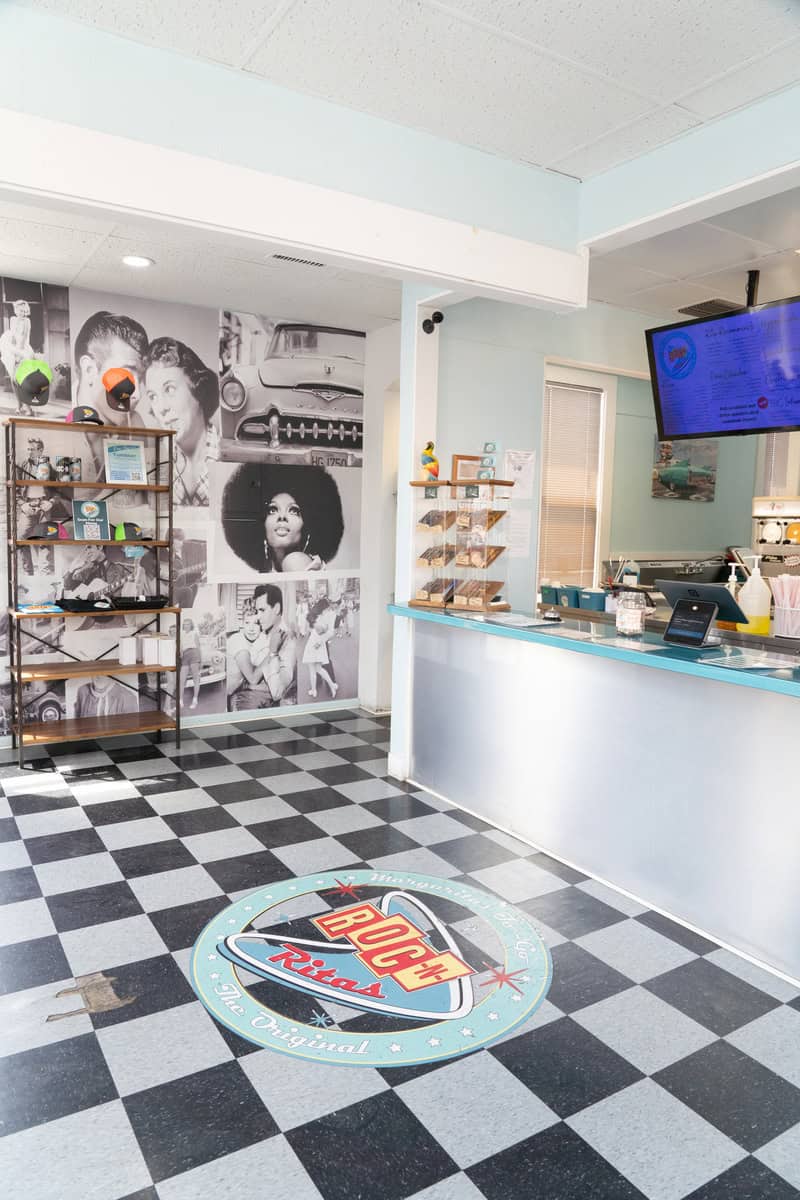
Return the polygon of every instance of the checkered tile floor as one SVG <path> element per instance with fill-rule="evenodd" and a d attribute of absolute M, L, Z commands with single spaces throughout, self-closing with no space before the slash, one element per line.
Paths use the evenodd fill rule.
<path fill-rule="evenodd" d="M 800 1196 L 800 996 L 795 988 L 453 807 L 386 777 L 387 723 L 352 711 L 193 729 L 180 752 L 145 737 L 54 748 L 20 773 L 7 753 L 0 768 L 0 999 L 2 1158 L 5 1187 L 29 1200 L 172 1200 L 245 1193 L 271 1200 L 522 1200 L 683 1200 L 783 1200 Z M 534 916 L 552 950 L 555 977 L 547 1000 L 528 1025 L 494 1047 L 442 1065 L 379 1070 L 309 1064 L 254 1047 L 217 1025 L 195 998 L 186 977 L 191 944 L 211 915 L 248 890 L 306 872 L 368 865 L 416 870 L 484 885 Z M 94 970 L 113 977 L 116 995 L 136 997 L 129 1005 L 105 1013 L 73 1015 L 81 999 L 57 994 Z"/>

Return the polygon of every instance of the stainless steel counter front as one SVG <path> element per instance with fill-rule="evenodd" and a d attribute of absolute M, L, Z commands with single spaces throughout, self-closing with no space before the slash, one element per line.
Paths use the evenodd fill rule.
<path fill-rule="evenodd" d="M 800 979 L 800 876 L 796 856 L 800 838 L 800 790 L 797 779 L 798 683 L 775 680 L 773 687 L 727 686 L 734 672 L 643 668 L 656 665 L 657 652 L 634 655 L 546 637 L 491 636 L 480 624 L 416 617 L 414 610 L 393 608 L 399 619 L 413 622 L 413 673 L 408 770 L 409 778 L 560 857 L 791 976 Z"/>

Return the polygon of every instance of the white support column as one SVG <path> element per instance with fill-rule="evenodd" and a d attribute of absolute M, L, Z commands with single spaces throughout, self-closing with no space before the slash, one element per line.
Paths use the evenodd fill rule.
<path fill-rule="evenodd" d="M 421 450 L 427 440 L 436 438 L 438 387 L 439 325 L 431 335 L 423 332 L 422 321 L 433 312 L 437 304 L 447 302 L 444 294 L 432 295 L 430 287 L 407 283 L 403 289 L 401 332 L 400 425 L 398 462 L 397 533 L 395 595 L 399 602 L 411 597 L 414 580 L 414 511 L 409 481 L 419 476 Z M 395 617 L 392 668 L 392 716 L 390 749 L 388 765 L 390 774 L 400 779 L 407 779 L 411 768 L 411 712 L 413 681 L 413 621 Z"/>
<path fill-rule="evenodd" d="M 359 698 L 362 706 L 372 711 L 386 711 L 391 700 L 392 619 L 387 610 L 394 588 L 395 561 L 400 359 L 400 322 L 366 334 L 364 393 L 364 422 L 366 431 L 362 485 L 360 616 L 359 627 Z"/>

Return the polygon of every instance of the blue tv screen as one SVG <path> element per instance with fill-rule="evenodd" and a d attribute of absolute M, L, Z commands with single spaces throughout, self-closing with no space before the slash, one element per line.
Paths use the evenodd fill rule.
<path fill-rule="evenodd" d="M 719 316 L 676 324 L 646 331 L 646 335 L 659 439 L 715 437 L 800 429 L 800 296 Z"/>

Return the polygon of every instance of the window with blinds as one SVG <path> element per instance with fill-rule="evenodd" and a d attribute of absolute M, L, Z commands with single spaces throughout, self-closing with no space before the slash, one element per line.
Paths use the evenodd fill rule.
<path fill-rule="evenodd" d="M 592 587 L 595 577 L 604 399 L 604 393 L 600 390 L 547 382 L 545 386 L 543 432 L 539 550 L 539 578 L 584 587 Z"/>

